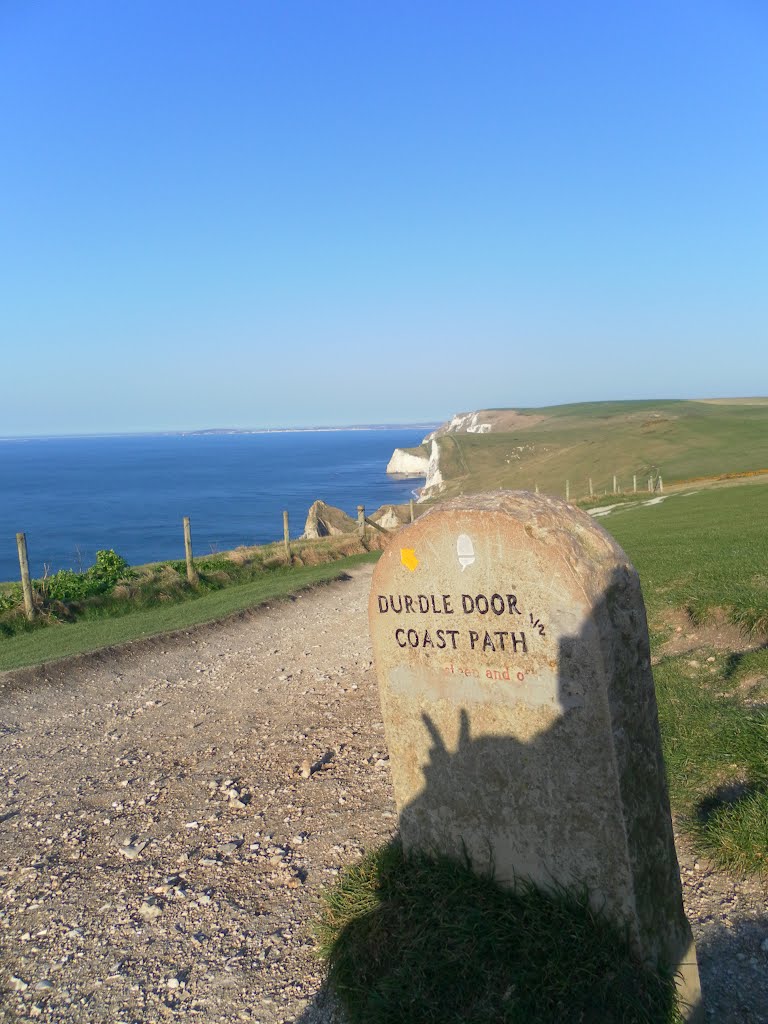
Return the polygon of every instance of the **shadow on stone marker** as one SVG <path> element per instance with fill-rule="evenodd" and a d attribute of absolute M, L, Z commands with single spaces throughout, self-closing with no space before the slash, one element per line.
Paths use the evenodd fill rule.
<path fill-rule="evenodd" d="M 577 635 L 563 637 L 559 644 L 557 703 L 544 710 L 543 727 L 527 742 L 487 731 L 494 712 L 516 707 L 513 693 L 506 702 L 502 690 L 489 699 L 486 679 L 461 677 L 455 698 L 438 665 L 426 666 L 426 682 L 417 697 L 419 711 L 403 726 L 412 735 L 415 749 L 425 747 L 416 730 L 426 730 L 431 740 L 428 763 L 420 765 L 424 784 L 417 796 L 400 810 L 400 830 L 405 849 L 446 853 L 507 884 L 522 876 L 545 888 L 557 884 L 587 888 L 594 906 L 614 918 L 627 918 L 630 946 L 675 972 L 690 955 L 691 932 L 682 910 L 680 878 L 674 847 L 653 687 L 645 686 L 630 694 L 640 672 L 651 672 L 646 624 L 638 622 L 631 601 L 614 600 L 614 592 L 634 585 L 626 573 L 616 570 L 614 580 Z M 334 1021 L 332 1002 L 324 991 L 299 1019 L 304 1024 Z M 553 1024 L 588 1021 L 612 1024 L 597 1005 Z M 704 1021 L 703 1008 L 700 1000 L 686 1012 L 686 1021 Z M 594 681 L 602 674 L 608 681 L 607 691 Z M 596 674 L 595 659 L 603 661 Z"/>

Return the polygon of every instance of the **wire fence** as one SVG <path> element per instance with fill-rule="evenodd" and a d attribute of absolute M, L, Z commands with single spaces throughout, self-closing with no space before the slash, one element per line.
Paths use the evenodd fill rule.
<path fill-rule="evenodd" d="M 33 621 L 38 613 L 33 582 L 30 572 L 26 534 L 20 531 L 16 536 L 20 575 L 25 615 L 29 621 Z M 194 557 L 190 516 L 183 516 L 182 527 L 187 580 L 193 587 L 199 583 L 199 576 Z M 390 527 L 384 526 L 367 516 L 364 505 L 357 505 L 357 519 L 354 528 L 360 539 L 365 541 L 366 531 L 375 530 L 384 535 L 394 532 L 399 527 Z M 282 515 L 282 542 L 286 558 L 290 565 L 292 561 L 292 545 L 288 510 L 283 510 Z M 412 498 L 409 503 L 409 512 L 410 522 L 415 521 L 414 502 Z"/>

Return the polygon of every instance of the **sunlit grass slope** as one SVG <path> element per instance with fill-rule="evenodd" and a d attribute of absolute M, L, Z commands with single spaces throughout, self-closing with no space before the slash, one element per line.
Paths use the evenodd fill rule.
<path fill-rule="evenodd" d="M 744 629 L 746 634 L 768 635 L 768 484 L 754 484 L 748 487 L 733 486 L 672 496 L 659 505 L 619 509 L 601 522 L 626 550 L 639 572 L 648 609 L 653 614 L 668 606 L 687 610 L 694 622 L 700 622 L 716 609 L 721 609 L 730 620 Z"/>
<path fill-rule="evenodd" d="M 646 486 L 648 474 L 660 473 L 666 483 L 700 477 L 768 469 L 768 403 L 749 405 L 670 400 L 589 403 L 522 410 L 521 427 L 509 433 L 450 434 L 439 437 L 440 468 L 446 483 L 445 495 L 501 488 L 533 489 L 536 484 L 546 493 L 564 495 L 566 479 L 570 481 L 570 498 L 587 495 L 590 476 L 596 492 L 612 491 L 614 473 L 620 488 L 629 489 L 636 474 L 639 488 Z"/>
<path fill-rule="evenodd" d="M 700 851 L 734 872 L 768 873 L 768 524 L 768 485 L 758 484 L 675 495 L 660 505 L 622 509 L 602 522 L 626 550 L 639 572 L 651 623 L 652 646 L 658 659 L 654 671 L 663 745 L 673 807 L 682 826 L 692 835 Z M 698 638 L 685 653 L 665 653 L 665 643 L 674 633 L 669 620 L 680 621 L 679 612 L 686 612 L 690 622 L 683 631 Z M 740 628 L 741 636 L 726 647 L 713 641 L 717 631 L 706 628 L 726 620 Z"/>

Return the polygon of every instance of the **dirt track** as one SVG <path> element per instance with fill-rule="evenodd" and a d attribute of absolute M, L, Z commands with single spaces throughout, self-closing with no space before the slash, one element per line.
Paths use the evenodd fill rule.
<path fill-rule="evenodd" d="M 364 567 L 349 579 L 221 624 L 48 668 L 0 675 L 0 1021 L 152 1022 L 191 1016 L 199 1021 L 328 1024 L 335 1014 L 320 992 L 321 976 L 310 931 L 320 888 L 364 849 L 390 836 L 396 822 L 364 613 L 371 567 Z M 768 931 L 764 892 L 757 884 L 738 884 L 697 864 L 683 852 L 681 859 L 688 909 L 695 930 L 712 1019 L 721 1024 L 768 1023 Z"/>

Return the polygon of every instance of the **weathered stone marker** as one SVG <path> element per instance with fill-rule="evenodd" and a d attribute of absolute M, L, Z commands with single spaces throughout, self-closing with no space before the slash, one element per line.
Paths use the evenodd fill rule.
<path fill-rule="evenodd" d="M 478 869 L 492 864 L 499 881 L 525 876 L 540 884 L 586 885 L 595 904 L 627 924 L 634 951 L 641 959 L 674 967 L 682 973 L 680 989 L 692 1021 L 702 1014 L 695 950 L 684 911 L 662 759 L 644 605 L 637 575 L 619 545 L 587 515 L 558 500 L 523 492 L 500 492 L 450 500 L 402 530 L 386 549 L 374 572 L 368 612 L 403 845 L 469 856 Z"/>

